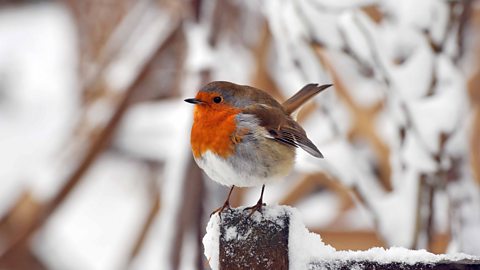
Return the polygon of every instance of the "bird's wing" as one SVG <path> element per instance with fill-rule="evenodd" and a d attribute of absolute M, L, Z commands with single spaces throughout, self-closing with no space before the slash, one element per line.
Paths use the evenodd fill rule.
<path fill-rule="evenodd" d="M 266 137 L 281 143 L 295 147 L 299 147 L 315 157 L 323 158 L 323 156 L 319 150 L 307 136 L 303 128 L 288 115 L 286 115 L 283 109 L 262 104 L 256 104 L 247 107 L 242 110 L 242 114 L 250 114 L 255 116 L 259 121 L 259 125 L 265 128 L 268 133 Z"/>
<path fill-rule="evenodd" d="M 283 103 L 282 105 L 284 109 L 289 115 L 291 114 L 299 108 L 307 101 L 317 94 L 331 86 L 333 85 L 331 84 L 320 85 L 318 84 L 307 84 L 300 90 L 294 95 Z"/>

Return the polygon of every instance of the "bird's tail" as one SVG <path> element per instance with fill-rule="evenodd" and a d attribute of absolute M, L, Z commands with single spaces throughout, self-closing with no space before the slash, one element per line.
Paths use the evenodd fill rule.
<path fill-rule="evenodd" d="M 307 84 L 300 90 L 294 95 L 283 103 L 282 105 L 285 110 L 288 114 L 292 114 L 294 112 L 299 108 L 307 101 L 313 97 L 317 94 L 333 85 L 331 84 L 320 85 L 318 84 Z"/>

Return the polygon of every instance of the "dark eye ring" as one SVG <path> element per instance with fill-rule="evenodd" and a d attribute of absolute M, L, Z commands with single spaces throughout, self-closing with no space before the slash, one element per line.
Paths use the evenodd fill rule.
<path fill-rule="evenodd" d="M 222 102 L 222 97 L 218 96 L 213 98 L 213 102 L 218 103 Z"/>

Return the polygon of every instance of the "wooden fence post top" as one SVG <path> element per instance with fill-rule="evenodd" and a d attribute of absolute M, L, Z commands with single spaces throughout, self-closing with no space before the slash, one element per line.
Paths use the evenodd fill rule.
<path fill-rule="evenodd" d="M 266 206 L 262 210 L 248 217 L 250 212 L 240 208 L 222 211 L 221 218 L 216 214 L 212 216 L 207 226 L 207 233 L 203 240 L 206 256 L 212 269 L 292 269 L 296 270 L 335 269 L 458 269 L 480 269 L 480 257 L 463 254 L 436 255 L 423 250 L 410 250 L 403 248 L 375 248 L 365 251 L 337 251 L 332 247 L 323 243 L 319 235 L 309 232 L 305 227 L 297 210 L 287 206 Z"/>
<path fill-rule="evenodd" d="M 221 217 L 217 214 L 212 216 L 207 228 L 208 232 L 204 239 L 205 252 L 213 269 L 288 269 L 288 232 L 289 218 L 290 214 L 286 208 L 273 208 L 269 207 L 263 209 L 262 213 L 257 212 L 248 218 L 250 211 L 240 208 L 223 211 Z"/>

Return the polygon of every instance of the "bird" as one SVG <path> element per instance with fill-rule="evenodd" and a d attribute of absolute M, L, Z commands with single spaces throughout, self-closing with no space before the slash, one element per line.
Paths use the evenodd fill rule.
<path fill-rule="evenodd" d="M 230 190 L 224 204 L 210 214 L 212 215 L 231 208 L 229 201 L 235 187 L 256 187 L 262 185 L 260 197 L 257 203 L 251 207 L 244 208 L 251 211 L 249 216 L 262 209 L 265 185 L 276 181 L 288 175 L 293 167 L 297 148 L 301 148 L 309 154 L 317 158 L 323 158 L 322 153 L 307 136 L 305 131 L 292 116 L 305 102 L 332 85 L 328 84 L 321 85 L 312 83 L 306 85 L 283 103 L 279 102 L 266 92 L 257 88 L 246 85 L 241 85 L 226 81 L 213 81 L 200 88 L 195 97 L 183 100 L 195 105 L 193 111 L 193 121 L 190 140 L 193 157 L 198 166 L 213 180 L 223 185 L 229 186 Z"/>

